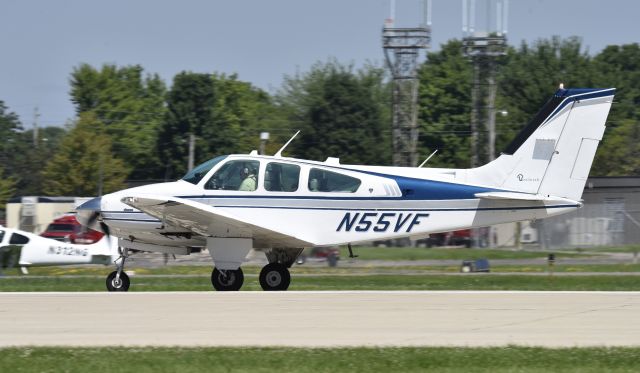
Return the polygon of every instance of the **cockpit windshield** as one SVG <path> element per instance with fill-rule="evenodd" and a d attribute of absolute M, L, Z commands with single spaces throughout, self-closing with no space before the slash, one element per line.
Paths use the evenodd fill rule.
<path fill-rule="evenodd" d="M 182 179 L 183 180 L 189 182 L 193 184 L 197 184 L 212 168 L 228 156 L 225 155 L 223 156 L 219 156 L 215 158 L 209 160 L 197 166 L 187 173 Z"/>

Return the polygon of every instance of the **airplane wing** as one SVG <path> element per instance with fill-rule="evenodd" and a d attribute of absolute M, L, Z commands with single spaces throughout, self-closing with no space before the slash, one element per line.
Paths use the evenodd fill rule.
<path fill-rule="evenodd" d="M 203 236 L 232 237 L 250 237 L 259 242 L 285 245 L 291 247 L 310 247 L 314 244 L 298 238 L 254 224 L 241 220 L 223 210 L 202 203 L 180 198 L 160 196 L 148 196 L 132 196 L 121 198 L 122 202 L 160 220 L 164 223 L 185 229 Z"/>

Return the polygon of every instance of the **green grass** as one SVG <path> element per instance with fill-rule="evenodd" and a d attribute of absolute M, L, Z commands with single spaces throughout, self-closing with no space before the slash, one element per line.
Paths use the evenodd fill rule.
<path fill-rule="evenodd" d="M 607 247 L 584 248 L 578 248 L 574 251 L 581 252 L 591 252 L 598 253 L 602 252 L 613 253 L 632 253 L 636 252 L 640 253 L 640 246 L 636 245 L 628 245 L 624 246 L 617 246 L 613 247 L 605 246 Z"/>
<path fill-rule="evenodd" d="M 460 269 L 460 265 L 435 265 L 431 266 L 417 265 L 382 266 L 375 264 L 359 266 L 349 266 L 339 263 L 337 267 L 302 265 L 293 266 L 292 273 L 296 275 L 304 274 L 317 275 L 357 275 L 380 274 L 416 274 L 457 273 Z M 114 269 L 109 266 L 84 266 L 33 267 L 29 269 L 30 276 L 53 276 L 70 275 L 93 276 L 105 276 Z M 212 267 L 208 265 L 174 265 L 149 268 L 143 268 L 134 266 L 128 267 L 126 271 L 132 271 L 137 275 L 195 275 L 206 276 L 210 275 Z M 594 272 L 640 272 L 640 263 L 634 264 L 576 264 L 564 265 L 560 259 L 554 267 L 554 271 L 559 273 Z M 490 270 L 494 273 L 508 272 L 521 273 L 540 273 L 547 272 L 549 268 L 545 260 L 541 260 L 539 264 L 507 265 L 492 265 Z M 257 275 L 260 271 L 261 267 L 253 265 L 242 266 L 244 274 Z M 18 269 L 7 269 L 2 272 L 9 276 L 20 276 Z M 344 259 L 341 263 L 345 263 L 348 259 Z"/>
<path fill-rule="evenodd" d="M 405 260 L 409 261 L 420 260 L 458 260 L 483 258 L 492 259 L 523 259 L 546 258 L 549 252 L 539 251 L 509 250 L 487 249 L 447 248 L 393 247 L 386 248 L 382 247 L 353 247 L 354 252 L 361 260 Z M 591 254 L 572 252 L 556 252 L 556 259 L 594 256 Z M 340 252 L 342 258 L 348 258 L 348 249 L 341 247 Z"/>
<path fill-rule="evenodd" d="M 609 272 L 640 272 L 640 263 L 636 264 L 628 263 L 630 264 L 582 264 L 560 265 L 556 265 L 552 268 L 554 272 L 563 273 L 596 272 L 600 272 L 604 273 Z M 495 273 L 506 272 L 531 273 L 537 273 L 548 272 L 549 268 L 547 264 L 533 265 L 526 264 L 528 265 L 500 265 L 491 267 L 491 271 Z M 451 266 L 442 268 L 449 271 L 457 269 L 459 267 L 449 267 Z"/>
<path fill-rule="evenodd" d="M 563 290 L 586 291 L 640 291 L 640 276 L 610 276 L 606 275 L 572 276 L 506 275 L 484 274 L 454 275 L 430 274 L 408 274 L 404 275 L 392 274 L 322 275 L 296 276 L 294 271 L 290 290 L 547 290 L 556 291 Z M 8 276 L 0 279 L 0 291 L 105 291 L 105 276 L 68 277 L 28 277 Z M 209 276 L 203 275 L 194 277 L 131 277 L 131 291 L 212 291 Z M 247 274 L 242 290 L 261 290 L 255 275 Z"/>
<path fill-rule="evenodd" d="M 599 372 L 637 372 L 640 353 L 640 348 L 575 348 L 553 349 L 508 346 L 503 348 L 458 348 L 454 347 L 420 348 L 344 348 L 322 349 L 282 348 L 67 348 L 12 348 L 0 349 L 0 370 L 13 373 L 30 372 L 181 372 L 419 372 L 431 371 L 444 372 Z"/>

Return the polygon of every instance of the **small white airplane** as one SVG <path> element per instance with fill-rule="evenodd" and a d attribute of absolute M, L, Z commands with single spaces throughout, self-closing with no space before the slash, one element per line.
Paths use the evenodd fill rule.
<path fill-rule="evenodd" d="M 21 267 L 24 274 L 26 268 L 33 266 L 69 265 L 78 264 L 110 264 L 119 258 L 117 242 L 115 238 L 105 236 L 98 242 L 88 245 L 82 245 L 63 242 L 24 231 L 0 226 L 0 268 Z"/>
<path fill-rule="evenodd" d="M 615 89 L 564 89 L 560 88 L 497 159 L 478 168 L 456 169 L 342 165 L 336 157 L 320 162 L 283 157 L 282 152 L 290 140 L 273 156 L 263 156 L 254 151 L 247 155 L 218 156 L 196 167 L 178 181 L 127 189 L 88 201 L 78 208 L 78 221 L 89 227 L 117 237 L 123 253 L 115 271 L 109 275 L 107 286 L 109 291 L 127 291 L 130 280 L 122 273 L 129 249 L 174 254 L 188 254 L 195 248 L 207 248 L 214 263 L 211 281 L 215 290 L 239 290 L 243 283 L 242 264 L 251 248 L 264 251 L 269 262 L 261 271 L 259 280 L 263 290 L 286 290 L 291 282 L 289 269 L 306 246 L 352 245 L 359 242 L 407 237 L 420 238 L 432 233 L 549 217 L 581 208 L 581 196 L 599 142 L 602 138 Z"/>

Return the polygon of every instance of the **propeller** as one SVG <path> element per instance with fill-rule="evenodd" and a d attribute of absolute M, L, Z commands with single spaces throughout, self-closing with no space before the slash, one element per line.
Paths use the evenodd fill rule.
<path fill-rule="evenodd" d="M 82 224 L 82 233 L 84 234 L 98 223 L 96 229 L 102 231 L 105 235 L 110 247 L 111 245 L 111 238 L 110 229 L 108 225 L 99 219 L 101 215 L 101 197 L 97 197 L 87 201 L 76 208 L 78 221 Z"/>

